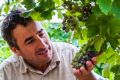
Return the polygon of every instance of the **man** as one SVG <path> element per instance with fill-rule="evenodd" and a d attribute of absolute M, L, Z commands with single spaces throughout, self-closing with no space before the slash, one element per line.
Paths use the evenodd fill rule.
<path fill-rule="evenodd" d="M 87 71 L 84 67 L 80 67 L 80 69 L 73 69 L 71 66 L 71 62 L 74 57 L 76 52 L 77 52 L 77 48 L 72 45 L 65 43 L 59 42 L 58 44 L 57 42 L 55 43 L 51 42 L 46 32 L 42 27 L 42 26 L 40 23 L 36 22 L 30 17 L 23 17 L 21 11 L 15 10 L 16 11 L 11 11 L 5 19 L 2 24 L 2 28 L 1 30 L 3 38 L 6 40 L 9 45 L 11 49 L 14 53 L 15 54 L 3 62 L 0 66 L 0 80 L 77 80 L 103 80 L 103 78 L 92 72 L 90 71 L 93 69 L 94 65 L 96 62 L 96 57 L 92 58 L 92 63 L 91 61 L 87 61 L 86 63 L 87 67 Z"/>

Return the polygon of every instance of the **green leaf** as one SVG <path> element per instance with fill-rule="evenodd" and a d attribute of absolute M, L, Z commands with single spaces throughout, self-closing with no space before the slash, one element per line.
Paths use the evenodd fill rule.
<path fill-rule="evenodd" d="M 94 25 L 92 27 L 91 25 L 88 29 L 88 35 L 87 33 L 88 37 L 92 37 L 98 34 L 99 33 L 99 29 L 98 26 Z"/>
<path fill-rule="evenodd" d="M 100 48 L 101 51 L 106 51 L 107 49 L 107 42 L 105 40 L 104 42 L 101 46 L 101 50 Z"/>
<path fill-rule="evenodd" d="M 85 3 L 90 3 L 90 0 L 85 0 Z"/>
<path fill-rule="evenodd" d="M 120 0 L 114 0 L 111 10 L 111 14 L 112 12 L 114 16 L 115 14 L 115 18 L 116 17 L 120 19 Z"/>
<path fill-rule="evenodd" d="M 94 6 L 96 7 L 93 7 L 92 11 L 95 16 L 97 17 L 101 15 L 102 14 L 103 14 L 100 9 L 98 5 Z"/>
<path fill-rule="evenodd" d="M 24 12 L 22 15 L 22 16 L 27 17 L 29 17 L 31 12 L 32 11 L 26 11 L 28 12 Z"/>
<path fill-rule="evenodd" d="M 108 63 L 112 65 L 114 65 L 117 61 L 118 57 L 120 57 L 118 54 L 119 53 L 115 53 L 113 54 L 108 58 L 107 59 L 106 63 Z"/>
<path fill-rule="evenodd" d="M 110 58 L 111 60 L 111 56 L 112 58 L 115 53 L 116 55 L 116 52 L 110 47 L 108 48 L 107 49 L 107 50 L 100 55 L 99 55 L 97 59 L 98 59 L 97 62 L 100 63 L 106 63 Z M 116 59 L 116 58 L 115 57 L 115 59 Z"/>
<path fill-rule="evenodd" d="M 106 78 L 108 78 L 110 74 L 110 64 L 106 64 L 103 66 L 102 75 L 103 76 Z"/>
<path fill-rule="evenodd" d="M 111 27 L 114 27 L 112 25 L 115 23 L 113 22 L 110 23 L 111 18 L 109 17 L 111 16 L 106 16 L 108 17 L 104 17 L 101 19 L 99 19 L 103 21 L 102 22 L 100 28 L 100 34 L 105 37 L 106 37 L 107 41 L 109 38 L 109 36 L 113 36 L 111 33 Z M 105 21 L 105 19 L 106 19 L 106 20 Z M 111 25 L 110 26 L 110 24 L 111 24 Z M 113 28 L 113 30 L 114 30 L 114 29 Z"/>
<path fill-rule="evenodd" d="M 111 57 L 112 57 L 113 54 L 117 54 L 116 53 L 110 46 L 106 51 L 105 54 L 106 52 L 106 57 L 107 59 Z"/>
<path fill-rule="evenodd" d="M 78 0 L 73 0 L 76 1 L 80 1 Z"/>
<path fill-rule="evenodd" d="M 118 75 L 115 75 L 114 80 L 120 80 L 120 74 L 116 74 Z"/>
<path fill-rule="evenodd" d="M 61 5 L 63 4 L 63 1 L 61 0 L 53 0 L 56 4 Z"/>
<path fill-rule="evenodd" d="M 104 63 L 106 60 L 106 53 L 104 51 L 102 54 L 97 57 L 97 63 Z"/>
<path fill-rule="evenodd" d="M 117 49 L 115 48 L 117 47 L 119 43 L 118 40 L 117 40 L 113 38 L 114 39 L 111 39 L 109 40 L 110 44 L 113 49 Z"/>
<path fill-rule="evenodd" d="M 49 10 L 42 12 L 41 15 L 44 19 L 48 19 L 48 20 L 52 19 L 52 10 Z"/>
<path fill-rule="evenodd" d="M 43 18 L 42 18 L 40 13 L 35 11 L 33 11 L 30 13 L 30 17 L 31 15 L 32 19 L 37 20 L 43 20 Z"/>
<path fill-rule="evenodd" d="M 41 18 L 42 16 L 45 20 L 46 19 L 50 20 L 54 14 L 53 10 L 55 9 L 55 2 L 54 4 L 53 0 L 43 0 L 38 4 L 39 5 L 34 8 L 35 11 L 40 13 L 41 14 Z"/>
<path fill-rule="evenodd" d="M 96 51 L 100 51 L 102 44 L 103 46 L 104 40 L 102 37 L 98 37 L 96 41 L 95 39 L 94 47 Z"/>
<path fill-rule="evenodd" d="M 3 10 L 7 15 L 8 12 L 10 7 L 8 5 L 4 5 Z"/>
<path fill-rule="evenodd" d="M 96 17 L 93 15 L 91 16 L 90 16 L 85 25 L 86 25 L 86 26 L 88 30 L 88 34 L 87 35 L 88 37 L 92 37 L 98 34 L 100 31 L 99 27 L 100 23 L 97 19 L 96 21 Z"/>
<path fill-rule="evenodd" d="M 107 15 L 111 8 L 112 4 L 112 0 L 97 0 L 97 4 L 98 4 L 102 12 Z"/>
<path fill-rule="evenodd" d="M 58 18 L 63 18 L 63 16 L 61 10 L 57 10 L 58 14 Z"/>
<path fill-rule="evenodd" d="M 116 64 L 118 65 L 114 65 L 111 69 L 112 72 L 116 74 L 120 74 L 120 65 Z"/>
<path fill-rule="evenodd" d="M 116 80 L 114 79 L 115 75 L 113 72 L 112 73 L 111 71 L 109 78 L 109 80 Z"/>
<path fill-rule="evenodd" d="M 34 8 L 36 4 L 34 1 L 35 0 L 23 0 L 22 4 L 25 5 L 25 6 L 28 10 Z"/>
<path fill-rule="evenodd" d="M 112 37 L 118 35 L 120 32 L 120 20 L 114 17 L 111 17 L 108 21 L 107 25 L 109 28 L 109 35 Z"/>
<path fill-rule="evenodd" d="M 48 9 L 46 6 L 46 2 L 43 0 L 33 9 L 36 11 L 41 13 L 42 12 L 47 9 Z"/>

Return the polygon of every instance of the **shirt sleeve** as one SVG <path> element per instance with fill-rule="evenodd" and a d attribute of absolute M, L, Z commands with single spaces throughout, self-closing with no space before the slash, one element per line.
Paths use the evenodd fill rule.
<path fill-rule="evenodd" d="M 4 78 L 4 74 L 3 70 L 0 70 L 0 80 L 6 80 Z"/>
<path fill-rule="evenodd" d="M 108 80 L 108 79 L 103 77 L 99 75 L 93 71 L 92 72 L 92 73 L 96 79 L 97 80 Z"/>

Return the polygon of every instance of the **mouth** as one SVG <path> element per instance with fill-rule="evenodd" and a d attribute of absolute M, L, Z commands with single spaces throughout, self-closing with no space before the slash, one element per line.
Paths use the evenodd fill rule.
<path fill-rule="evenodd" d="M 43 51 L 40 50 L 35 53 L 38 55 L 47 55 L 48 51 L 48 49 L 44 49 L 46 50 L 41 50 Z"/>

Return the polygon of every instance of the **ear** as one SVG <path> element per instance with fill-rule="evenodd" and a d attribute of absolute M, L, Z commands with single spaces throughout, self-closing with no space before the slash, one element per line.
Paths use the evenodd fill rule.
<path fill-rule="evenodd" d="M 11 49 L 16 55 L 20 56 L 20 50 L 16 49 L 18 48 L 12 47 Z"/>

